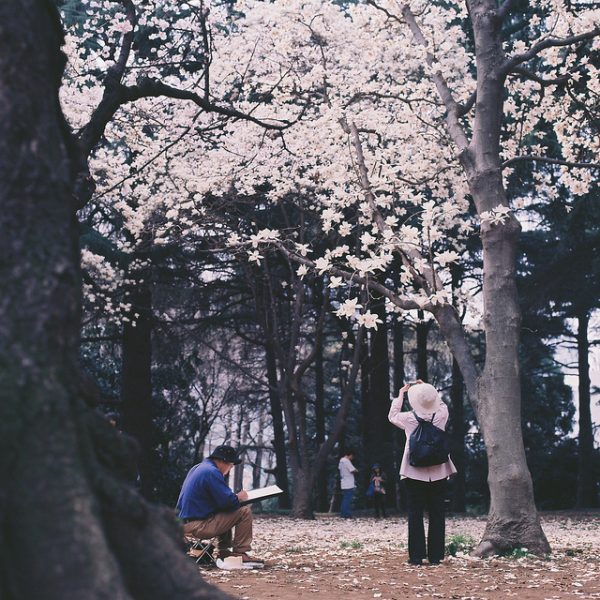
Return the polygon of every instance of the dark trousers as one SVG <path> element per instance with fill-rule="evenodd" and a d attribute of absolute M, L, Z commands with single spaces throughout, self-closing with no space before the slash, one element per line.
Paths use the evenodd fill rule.
<path fill-rule="evenodd" d="M 430 482 L 405 479 L 408 503 L 408 542 L 409 558 L 411 562 L 419 562 L 427 556 L 430 563 L 436 563 L 444 559 L 445 545 L 445 499 L 446 479 Z M 424 510 L 428 510 L 429 524 L 426 547 L 423 517 Z"/>
<path fill-rule="evenodd" d="M 381 513 L 384 518 L 386 517 L 385 504 L 386 497 L 385 494 L 375 493 L 373 496 L 373 503 L 375 511 L 376 517 L 379 518 Z"/>

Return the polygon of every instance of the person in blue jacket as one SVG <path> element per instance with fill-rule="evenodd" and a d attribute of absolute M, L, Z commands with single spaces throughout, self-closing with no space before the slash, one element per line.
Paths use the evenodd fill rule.
<path fill-rule="evenodd" d="M 184 481 L 177 504 L 180 518 L 183 522 L 184 535 L 201 539 L 209 539 L 218 536 L 218 552 L 221 559 L 230 556 L 241 556 L 243 563 L 252 563 L 261 562 L 247 554 L 251 549 L 253 520 L 250 505 L 241 505 L 248 497 L 247 491 L 243 490 L 235 494 L 226 483 L 225 478 L 233 466 L 241 462 L 234 448 L 228 445 L 222 445 L 215 448 L 208 458 L 191 468 Z"/>

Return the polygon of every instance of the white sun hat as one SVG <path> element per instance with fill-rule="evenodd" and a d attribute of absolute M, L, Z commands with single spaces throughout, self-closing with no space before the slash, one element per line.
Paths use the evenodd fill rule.
<path fill-rule="evenodd" d="M 420 383 L 411 386 L 408 391 L 409 404 L 414 411 L 420 413 L 431 413 L 436 411 L 441 406 L 442 401 L 438 392 L 432 384 L 424 383 Z"/>

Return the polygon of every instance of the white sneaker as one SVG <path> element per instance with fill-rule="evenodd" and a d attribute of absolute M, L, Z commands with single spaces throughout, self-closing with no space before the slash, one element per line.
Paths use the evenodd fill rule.
<path fill-rule="evenodd" d="M 248 561 L 243 561 L 242 556 L 230 556 L 223 559 L 217 559 L 216 564 L 217 567 L 224 570 L 256 569 L 260 569 L 264 568 L 264 563 L 260 562 Z"/>

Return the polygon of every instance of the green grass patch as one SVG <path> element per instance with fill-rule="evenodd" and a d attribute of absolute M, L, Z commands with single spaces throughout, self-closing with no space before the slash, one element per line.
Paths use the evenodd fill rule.
<path fill-rule="evenodd" d="M 339 546 L 343 549 L 351 548 L 354 549 L 360 549 L 364 546 L 361 542 L 357 541 L 342 541 Z"/>
<path fill-rule="evenodd" d="M 534 555 L 529 552 L 527 548 L 518 546 L 504 554 L 505 557 L 514 560 L 524 558 L 533 557 Z"/>
<path fill-rule="evenodd" d="M 475 540 L 470 536 L 459 534 L 454 534 L 448 538 L 446 545 L 446 555 L 455 556 L 458 554 L 469 554 L 475 548 Z"/>

